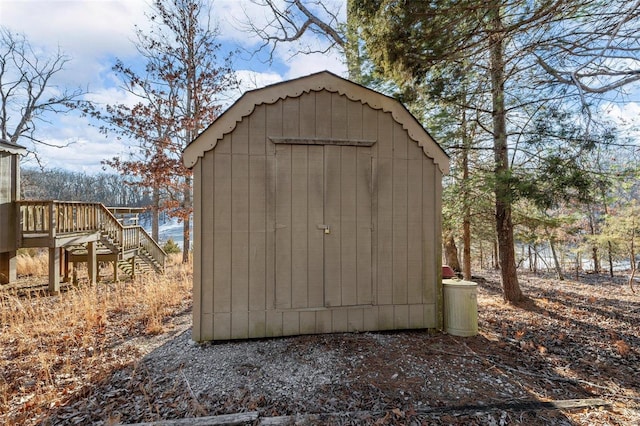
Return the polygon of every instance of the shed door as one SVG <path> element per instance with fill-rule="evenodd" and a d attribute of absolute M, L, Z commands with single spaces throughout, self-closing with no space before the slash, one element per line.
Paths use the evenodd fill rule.
<path fill-rule="evenodd" d="M 371 237 L 372 208 L 371 185 L 372 180 L 371 147 L 283 144 L 276 147 L 276 190 L 275 203 L 276 233 L 275 242 L 276 308 L 310 308 L 372 304 Z"/>

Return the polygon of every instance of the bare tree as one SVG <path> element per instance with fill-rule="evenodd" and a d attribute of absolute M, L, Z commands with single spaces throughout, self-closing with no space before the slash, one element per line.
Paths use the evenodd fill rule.
<path fill-rule="evenodd" d="M 204 0 L 154 0 L 147 16 L 152 24 L 150 31 L 137 29 L 135 45 L 145 65 L 144 72 L 118 61 L 113 69 L 122 80 L 122 89 L 137 99 L 136 105 L 114 104 L 102 108 L 88 104 L 86 112 L 104 123 L 103 131 L 122 135 L 133 141 L 135 156 L 127 158 L 117 157 L 104 162 L 124 174 L 134 178 L 129 182 L 152 189 L 153 197 L 153 216 L 152 231 L 155 237 L 158 232 L 158 215 L 160 208 L 183 221 L 183 263 L 189 260 L 191 200 L 191 170 L 185 167 L 180 160 L 181 151 L 221 113 L 225 91 L 237 87 L 229 57 L 217 58 L 221 47 L 216 40 L 219 31 L 211 24 L 209 3 Z"/>
<path fill-rule="evenodd" d="M 54 76 L 60 72 L 70 60 L 60 49 L 48 57 L 36 52 L 24 35 L 12 33 L 9 29 L 0 26 L 0 126 L 1 138 L 17 144 L 23 140 L 28 140 L 33 153 L 37 144 L 56 146 L 44 141 L 38 134 L 38 124 L 49 123 L 47 115 L 53 113 L 64 113 L 73 109 L 85 91 L 78 89 L 70 90 L 53 85 Z"/>
<path fill-rule="evenodd" d="M 257 23 L 245 12 L 246 20 L 243 24 L 245 30 L 258 36 L 264 41 L 259 50 L 269 48 L 270 59 L 273 59 L 274 52 L 281 43 L 300 42 L 306 34 L 325 40 L 324 44 L 298 46 L 299 50 L 295 53 L 309 54 L 314 53 L 325 53 L 334 48 L 344 49 L 346 42 L 346 37 L 341 29 L 342 25 L 338 17 L 339 11 L 330 9 L 326 5 L 326 1 L 316 0 L 303 2 L 299 0 L 286 0 L 282 2 L 271 0 L 249 0 L 256 5 L 269 8 L 271 13 L 269 19 L 263 23 Z"/>

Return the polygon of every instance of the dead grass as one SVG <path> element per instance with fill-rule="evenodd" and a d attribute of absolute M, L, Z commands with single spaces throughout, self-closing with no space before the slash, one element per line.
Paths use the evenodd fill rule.
<path fill-rule="evenodd" d="M 133 336 L 163 334 L 167 318 L 191 307 L 191 266 L 181 264 L 179 255 L 169 260 L 166 274 L 162 276 L 153 274 L 138 277 L 135 282 L 127 281 L 114 282 L 104 278 L 98 285 L 71 287 L 58 296 L 42 296 L 40 291 L 20 291 L 19 287 L 0 292 L 0 370 L 4 371 L 0 379 L 0 423 L 23 424 L 26 420 L 57 406 L 71 395 L 82 392 L 86 384 L 99 380 L 114 369 L 131 363 L 139 353 L 127 349 L 113 350 Z M 23 276 L 41 270 L 36 256 L 21 255 Z M 47 266 L 38 281 L 45 287 Z"/>
<path fill-rule="evenodd" d="M 46 249 L 20 249 L 17 256 L 16 267 L 18 276 L 43 277 L 48 274 L 48 255 Z"/>

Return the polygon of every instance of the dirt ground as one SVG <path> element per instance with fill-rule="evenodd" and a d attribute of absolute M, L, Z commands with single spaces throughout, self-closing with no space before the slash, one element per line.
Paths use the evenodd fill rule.
<path fill-rule="evenodd" d="M 86 385 L 52 406 L 48 413 L 30 416 L 28 408 L 0 414 L 0 422 L 50 425 L 103 424 L 128 423 L 257 411 L 262 418 L 297 414 L 299 423 L 324 424 L 395 424 L 502 425 L 506 424 L 549 425 L 640 425 L 640 293 L 632 294 L 623 277 L 613 279 L 599 275 L 582 275 L 579 282 L 525 274 L 520 277 L 521 287 L 531 299 L 521 308 L 502 303 L 498 275 L 486 271 L 478 278 L 479 336 L 463 338 L 441 332 L 413 331 L 305 336 L 197 345 L 190 340 L 190 310 L 172 318 L 166 334 L 152 337 L 126 338 L 112 344 L 112 351 L 129 354 L 131 362 Z M 605 399 L 607 406 L 560 410 L 541 407 L 534 402 L 593 398 Z"/>

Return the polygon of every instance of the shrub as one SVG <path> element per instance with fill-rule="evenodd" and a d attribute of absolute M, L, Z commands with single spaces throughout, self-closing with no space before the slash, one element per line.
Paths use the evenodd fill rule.
<path fill-rule="evenodd" d="M 181 253 L 181 249 L 180 248 L 174 241 L 174 240 L 170 238 L 166 242 L 163 247 L 163 250 L 168 254 Z"/>

